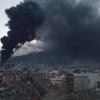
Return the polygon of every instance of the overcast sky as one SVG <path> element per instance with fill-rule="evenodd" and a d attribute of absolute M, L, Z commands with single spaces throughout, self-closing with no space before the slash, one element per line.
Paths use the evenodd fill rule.
<path fill-rule="evenodd" d="M 24 0 L 0 0 L 0 38 L 5 35 L 7 34 L 8 29 L 9 28 L 5 27 L 6 22 L 7 24 L 8 19 L 5 13 L 5 9 L 10 7 L 13 6 L 14 6 Z M 0 41 L 0 45 L 1 47 L 1 43 Z"/>

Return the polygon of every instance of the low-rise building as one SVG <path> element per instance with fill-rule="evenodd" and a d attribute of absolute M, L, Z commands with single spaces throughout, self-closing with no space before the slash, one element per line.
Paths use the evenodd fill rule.
<path fill-rule="evenodd" d="M 74 85 L 73 80 L 73 74 L 69 73 L 68 72 L 65 76 L 63 83 L 63 88 L 64 88 L 66 93 L 68 94 L 72 93 L 74 89 L 73 88 L 73 83 Z"/>
<path fill-rule="evenodd" d="M 80 76 L 76 75 L 78 76 L 74 76 L 74 91 L 83 90 L 88 90 L 89 88 L 90 81 L 88 77 L 89 76 L 84 76 L 78 75 Z"/>
<path fill-rule="evenodd" d="M 54 88 L 58 88 L 62 86 L 62 79 L 60 78 L 51 78 L 50 80 L 51 84 Z"/>
<path fill-rule="evenodd" d="M 59 70 L 50 70 L 48 73 L 48 78 L 54 78 L 58 76 L 59 76 Z"/>

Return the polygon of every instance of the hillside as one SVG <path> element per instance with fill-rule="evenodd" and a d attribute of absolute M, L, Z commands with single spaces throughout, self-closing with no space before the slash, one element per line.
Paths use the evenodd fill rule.
<path fill-rule="evenodd" d="M 9 62 L 18 63 L 30 64 L 37 63 L 53 64 L 67 64 L 65 63 L 69 62 L 66 56 L 65 58 L 64 56 L 59 54 L 59 55 L 56 54 L 51 52 L 47 53 L 49 52 L 34 52 L 36 53 L 27 54 L 29 55 L 18 56 L 14 57 L 9 60 Z"/>

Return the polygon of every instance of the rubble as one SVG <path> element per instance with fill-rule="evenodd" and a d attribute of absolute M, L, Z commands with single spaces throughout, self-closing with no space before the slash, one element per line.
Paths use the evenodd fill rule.
<path fill-rule="evenodd" d="M 25 74 L 22 72 L 18 72 L 20 71 L 12 70 L 14 71 L 10 71 L 4 72 L 3 70 L 2 75 L 0 72 L 0 100 L 2 99 L 3 100 L 19 100 L 17 99 L 22 100 L 39 100 L 40 96 L 39 92 L 37 90 L 34 85 L 33 85 L 31 80 L 27 79 Z"/>

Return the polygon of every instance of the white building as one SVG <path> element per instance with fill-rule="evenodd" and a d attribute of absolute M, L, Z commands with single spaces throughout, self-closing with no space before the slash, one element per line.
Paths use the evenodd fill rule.
<path fill-rule="evenodd" d="M 57 70 L 50 70 L 48 73 L 48 77 L 50 78 L 54 78 L 59 76 L 59 71 Z"/>
<path fill-rule="evenodd" d="M 64 74 L 60 75 L 60 71 L 58 70 L 52 69 L 50 70 L 49 70 L 48 74 L 48 78 L 50 81 L 50 83 L 53 87 L 58 88 L 58 87 L 62 87 L 62 81 L 64 80 L 65 76 Z"/>
<path fill-rule="evenodd" d="M 76 80 L 82 81 L 84 80 L 84 84 L 88 84 L 86 85 L 90 84 L 89 85 L 89 89 L 95 89 L 97 86 L 97 82 L 100 82 L 100 73 L 82 73 L 78 74 L 74 73 L 75 80 L 74 78 L 75 82 L 75 83 L 79 84 L 78 81 L 76 83 Z M 88 86 L 86 86 L 87 87 L 88 89 Z M 89 79 L 89 82 L 88 81 Z M 81 82 L 80 83 L 81 85 Z"/>

